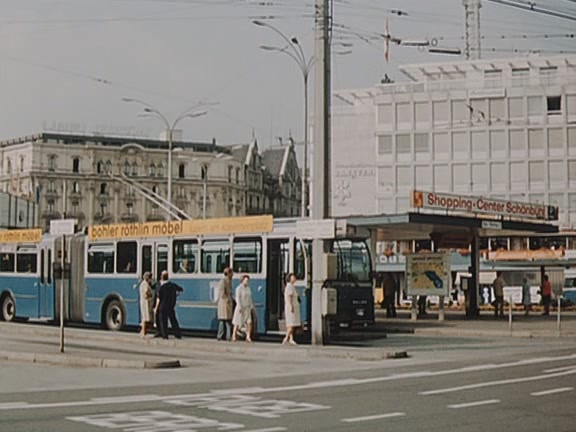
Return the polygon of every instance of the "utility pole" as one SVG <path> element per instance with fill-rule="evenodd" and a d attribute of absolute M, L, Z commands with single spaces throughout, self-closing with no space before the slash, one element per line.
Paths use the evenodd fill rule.
<path fill-rule="evenodd" d="M 480 59 L 481 53 L 481 41 L 480 16 L 481 0 L 463 0 L 463 4 L 465 11 L 465 55 L 467 60 L 475 60 Z"/>
<path fill-rule="evenodd" d="M 332 0 L 315 0 L 316 27 L 315 50 L 315 57 L 319 63 L 315 70 L 315 101 L 312 186 L 311 213 L 311 219 L 318 220 L 329 218 L 331 214 L 331 150 L 330 141 L 331 125 L 330 121 L 331 109 L 331 46 L 330 33 L 332 22 Z M 323 240 L 315 239 L 312 246 L 312 295 L 311 336 L 313 345 L 323 345 L 324 337 L 322 313 L 322 287 L 325 279 L 323 257 L 329 244 Z"/>

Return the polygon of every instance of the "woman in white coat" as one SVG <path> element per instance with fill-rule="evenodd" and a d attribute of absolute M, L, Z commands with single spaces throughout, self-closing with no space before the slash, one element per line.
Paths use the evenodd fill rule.
<path fill-rule="evenodd" d="M 141 330 L 140 334 L 143 339 L 146 335 L 148 326 L 152 319 L 151 309 L 152 293 L 151 284 L 152 276 L 150 272 L 146 272 L 143 276 L 143 279 L 139 287 L 141 323 Z"/>
<path fill-rule="evenodd" d="M 252 312 L 254 308 L 250 288 L 248 284 L 250 279 L 248 275 L 244 275 L 241 280 L 241 284 L 236 289 L 235 294 L 236 306 L 234 312 L 232 322 L 233 326 L 233 332 L 232 341 L 237 341 L 238 335 L 238 330 L 244 325 L 246 329 L 246 342 L 251 343 L 252 325 Z"/>
<path fill-rule="evenodd" d="M 300 299 L 296 289 L 295 284 L 297 279 L 294 273 L 290 273 L 287 278 L 287 282 L 284 293 L 285 309 L 285 317 L 287 332 L 285 337 L 282 343 L 285 344 L 297 345 L 294 338 L 295 329 L 301 326 L 300 303 Z"/>

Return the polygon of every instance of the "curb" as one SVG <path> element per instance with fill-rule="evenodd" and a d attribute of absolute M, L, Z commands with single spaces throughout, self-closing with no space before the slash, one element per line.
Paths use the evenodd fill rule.
<path fill-rule="evenodd" d="M 271 358 L 286 358 L 287 356 L 301 358 L 320 358 L 343 359 L 366 361 L 375 361 L 400 358 L 406 358 L 408 354 L 403 351 L 400 355 L 396 352 L 392 352 L 379 348 L 356 348 L 328 346 L 319 348 L 302 345 L 296 348 L 271 345 L 250 345 L 242 342 L 236 343 L 219 342 L 208 340 L 201 340 L 189 338 L 182 340 L 141 339 L 135 335 L 119 333 L 102 332 L 80 329 L 66 329 L 66 339 L 76 341 L 90 341 L 103 344 L 110 343 L 128 344 L 141 347 L 168 347 L 178 349 L 196 350 L 200 352 L 211 353 L 245 354 Z M 14 334 L 22 334 L 39 337 L 58 337 L 58 330 L 40 326 L 30 326 L 8 323 L 0 323 L 0 330 L 7 330 Z M 137 360 L 137 365 L 133 366 L 127 360 L 123 361 L 126 366 L 113 366 L 117 367 L 158 368 L 159 366 L 149 365 L 142 366 L 143 361 Z M 110 366 L 102 366 L 97 362 L 97 367 L 112 367 Z M 161 367 L 175 367 L 170 362 L 171 366 L 160 366 Z M 95 360 L 88 358 L 89 363 Z M 0 360 L 3 354 L 0 350 Z M 107 361 L 114 363 L 113 359 Z"/>
<path fill-rule="evenodd" d="M 146 360 L 133 360 L 111 359 L 94 358 L 62 354 L 35 353 L 31 352 L 16 352 L 0 351 L 0 360 L 54 365 L 74 367 L 111 368 L 132 369 L 154 369 L 179 368 L 181 365 L 179 360 L 166 360 L 162 361 Z"/>
<path fill-rule="evenodd" d="M 556 331 L 541 331 L 519 330 L 514 330 L 511 332 L 507 330 L 473 330 L 451 329 L 415 329 L 414 334 L 419 335 L 455 336 L 456 337 L 502 337 L 525 338 L 552 338 L 563 339 L 576 338 L 576 333 L 572 332 L 565 332 L 560 334 Z"/>

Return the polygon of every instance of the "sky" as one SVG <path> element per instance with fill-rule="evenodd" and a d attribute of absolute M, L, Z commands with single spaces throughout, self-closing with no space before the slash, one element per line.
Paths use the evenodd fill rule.
<path fill-rule="evenodd" d="M 117 135 L 131 134 L 156 138 L 164 128 L 159 120 L 137 115 L 142 112 L 137 105 L 123 102 L 122 98 L 139 98 L 162 112 L 170 121 L 199 102 L 209 103 L 207 115 L 180 122 L 186 139 L 201 142 L 216 139 L 221 145 L 247 143 L 255 136 L 263 149 L 292 135 L 297 142 L 302 140 L 303 112 L 302 76 L 294 61 L 286 55 L 259 49 L 263 45 L 284 47 L 282 39 L 268 28 L 254 26 L 252 19 L 265 19 L 288 36 L 297 36 L 307 56 L 314 55 L 314 0 L 0 0 L 0 140 L 47 131 L 97 132 Z M 461 0 L 334 0 L 334 52 L 352 51 L 347 55 L 334 55 L 333 60 L 333 89 L 372 87 L 386 74 L 396 80 L 404 79 L 396 68 L 401 64 L 459 60 L 464 58 L 433 55 L 415 48 L 392 46 L 389 63 L 384 60 L 384 41 L 369 38 L 386 32 L 387 16 L 392 37 L 407 39 L 439 39 L 439 46 L 463 48 L 464 12 Z M 483 58 L 526 55 L 529 49 L 576 51 L 576 38 L 541 37 L 576 32 L 575 22 L 484 1 L 481 16 L 483 47 L 522 52 L 482 52 Z M 576 15 L 576 0 L 535 0 L 537 5 Z M 393 15 L 392 10 L 401 10 L 408 15 Z M 340 42 L 353 44 L 352 48 L 339 46 Z"/>

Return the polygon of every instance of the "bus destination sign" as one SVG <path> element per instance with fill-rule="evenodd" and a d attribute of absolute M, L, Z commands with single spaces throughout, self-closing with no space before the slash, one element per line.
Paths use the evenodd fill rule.
<path fill-rule="evenodd" d="M 481 214 L 522 219 L 532 219 L 548 221 L 557 221 L 559 211 L 558 207 L 535 203 L 519 202 L 482 197 L 478 197 L 441 193 L 417 191 L 412 191 L 411 204 L 413 208 L 446 211 L 470 213 L 471 214 Z"/>

